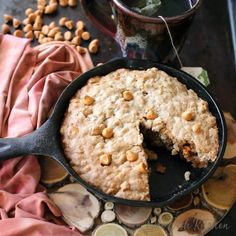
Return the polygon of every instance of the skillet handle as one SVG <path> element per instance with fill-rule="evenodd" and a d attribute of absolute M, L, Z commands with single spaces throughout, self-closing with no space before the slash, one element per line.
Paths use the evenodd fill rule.
<path fill-rule="evenodd" d="M 41 155 L 45 155 L 52 156 L 55 149 L 55 136 L 51 133 L 55 131 L 51 128 L 50 122 L 48 119 L 41 127 L 35 131 L 29 134 L 22 137 L 16 138 L 0 138 L 0 160 L 4 160 L 11 159 L 18 156 L 24 156 L 30 154 Z"/>

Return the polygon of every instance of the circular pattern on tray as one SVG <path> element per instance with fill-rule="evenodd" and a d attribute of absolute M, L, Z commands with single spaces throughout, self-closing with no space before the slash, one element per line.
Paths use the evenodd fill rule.
<path fill-rule="evenodd" d="M 195 190 L 190 194 L 165 207 L 159 208 L 142 208 L 118 205 L 111 202 L 103 202 L 99 207 L 101 208 L 98 215 L 95 220 L 95 225 L 86 228 L 86 235 L 100 236 L 101 235 L 108 235 L 115 230 L 117 230 L 117 236 L 130 235 L 139 236 L 146 235 L 150 236 L 155 235 L 188 236 L 189 235 L 199 236 L 208 232 L 219 222 L 222 220 L 229 210 L 236 198 L 236 172 L 235 157 L 231 156 L 232 157 L 224 159 L 221 165 L 209 180 L 203 184 L 201 188 Z M 70 185 L 75 189 L 80 189 L 74 196 L 77 202 L 81 198 L 81 194 L 88 193 L 83 187 L 78 184 Z M 108 220 L 114 223 L 103 223 L 101 219 L 107 214 L 103 212 L 108 212 Z M 232 129 L 236 128 L 236 122 L 231 120 L 231 124 L 233 126 L 228 125 L 228 129 Z M 67 185 L 56 191 L 58 192 L 67 189 Z M 231 149 L 231 153 L 236 153 L 236 145 L 235 149 Z M 227 125 L 230 120 L 226 117 Z M 81 214 L 78 214 L 79 219 L 81 220 Z M 83 209 L 88 211 L 88 207 Z M 115 214 L 116 219 L 113 218 Z M 74 187 L 75 185 L 80 187 Z"/>

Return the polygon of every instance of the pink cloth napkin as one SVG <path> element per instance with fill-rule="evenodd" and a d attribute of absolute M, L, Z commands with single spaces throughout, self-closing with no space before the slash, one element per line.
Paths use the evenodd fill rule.
<path fill-rule="evenodd" d="M 0 137 L 15 137 L 24 135 L 31 132 L 45 121 L 50 110 L 65 86 L 80 74 L 93 67 L 91 59 L 88 53 L 82 56 L 69 46 L 60 42 L 53 42 L 38 46 L 34 48 L 30 47 L 29 40 L 17 38 L 10 35 L 0 35 Z M 47 214 L 53 215 L 55 219 L 61 215 L 60 211 L 48 197 L 43 187 L 39 185 L 40 173 L 40 167 L 36 158 L 32 156 L 20 157 L 5 161 L 0 161 L 0 235 L 8 236 L 37 235 L 68 235 L 77 236 L 81 235 L 78 231 L 74 231 L 64 225 L 60 225 L 47 221 Z"/>

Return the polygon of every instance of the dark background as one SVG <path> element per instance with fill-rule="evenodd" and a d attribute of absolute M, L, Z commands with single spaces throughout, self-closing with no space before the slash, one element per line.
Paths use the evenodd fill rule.
<path fill-rule="evenodd" d="M 184 66 L 201 66 L 207 70 L 211 83 L 209 87 L 210 91 L 215 95 L 220 105 L 225 111 L 229 111 L 236 119 L 236 76 L 232 42 L 227 2 L 226 0 L 203 0 L 202 5 L 190 29 L 184 46 L 180 54 Z M 59 9 L 55 15 L 45 17 L 44 22 L 46 23 L 53 20 L 58 20 L 60 17 L 65 16 L 76 21 L 79 19 L 85 20 L 87 30 L 91 33 L 94 38 L 99 38 L 101 45 L 99 53 L 92 57 L 95 65 L 100 62 L 104 62 L 114 57 L 122 56 L 119 47 L 113 39 L 103 34 L 89 22 L 80 6 L 74 9 L 71 8 Z M 3 14 L 10 14 L 21 20 L 25 19 L 24 10 L 29 7 L 36 8 L 36 1 L 28 0 L 0 0 L 0 23 L 3 24 Z M 212 231 L 207 236 L 231 236 L 236 235 L 236 205 L 221 223 Z M 228 0 L 234 2 L 235 5 L 235 0 Z"/>

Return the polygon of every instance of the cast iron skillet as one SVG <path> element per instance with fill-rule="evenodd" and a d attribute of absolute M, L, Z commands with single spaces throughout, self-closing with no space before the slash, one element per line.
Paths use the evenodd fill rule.
<path fill-rule="evenodd" d="M 41 127 L 32 133 L 23 137 L 15 138 L 0 139 L 0 160 L 5 160 L 13 157 L 30 154 L 49 156 L 59 162 L 68 172 L 72 176 L 92 193 L 101 199 L 114 202 L 136 206 L 145 206 L 160 207 L 168 204 L 200 186 L 203 182 L 207 180 L 219 164 L 223 156 L 226 143 L 226 128 L 224 118 L 216 102 L 202 84 L 189 75 L 183 72 L 165 65 L 143 60 L 134 60 L 123 58 L 110 61 L 83 74 L 69 85 L 60 96 L 50 117 Z M 177 77 L 179 81 L 187 85 L 187 87 L 192 89 L 202 98 L 208 102 L 210 111 L 216 118 L 219 131 L 219 140 L 220 146 L 217 158 L 215 162 L 209 164 L 207 168 L 199 169 L 192 168 L 190 164 L 176 156 L 170 156 L 170 153 L 163 149 L 156 150 L 158 155 L 158 162 L 166 166 L 167 169 L 165 174 L 158 174 L 155 170 L 156 162 L 150 162 L 151 172 L 149 180 L 150 188 L 151 201 L 141 201 L 127 200 L 108 195 L 100 191 L 87 183 L 71 168 L 64 155 L 60 140 L 60 135 L 59 131 L 63 118 L 65 112 L 68 106 L 69 101 L 76 91 L 86 84 L 87 80 L 92 77 L 98 75 L 104 75 L 119 68 L 146 69 L 152 67 L 156 67 L 166 72 L 170 75 Z M 191 176 L 190 181 L 185 181 L 184 176 L 185 171 L 191 171 Z"/>

